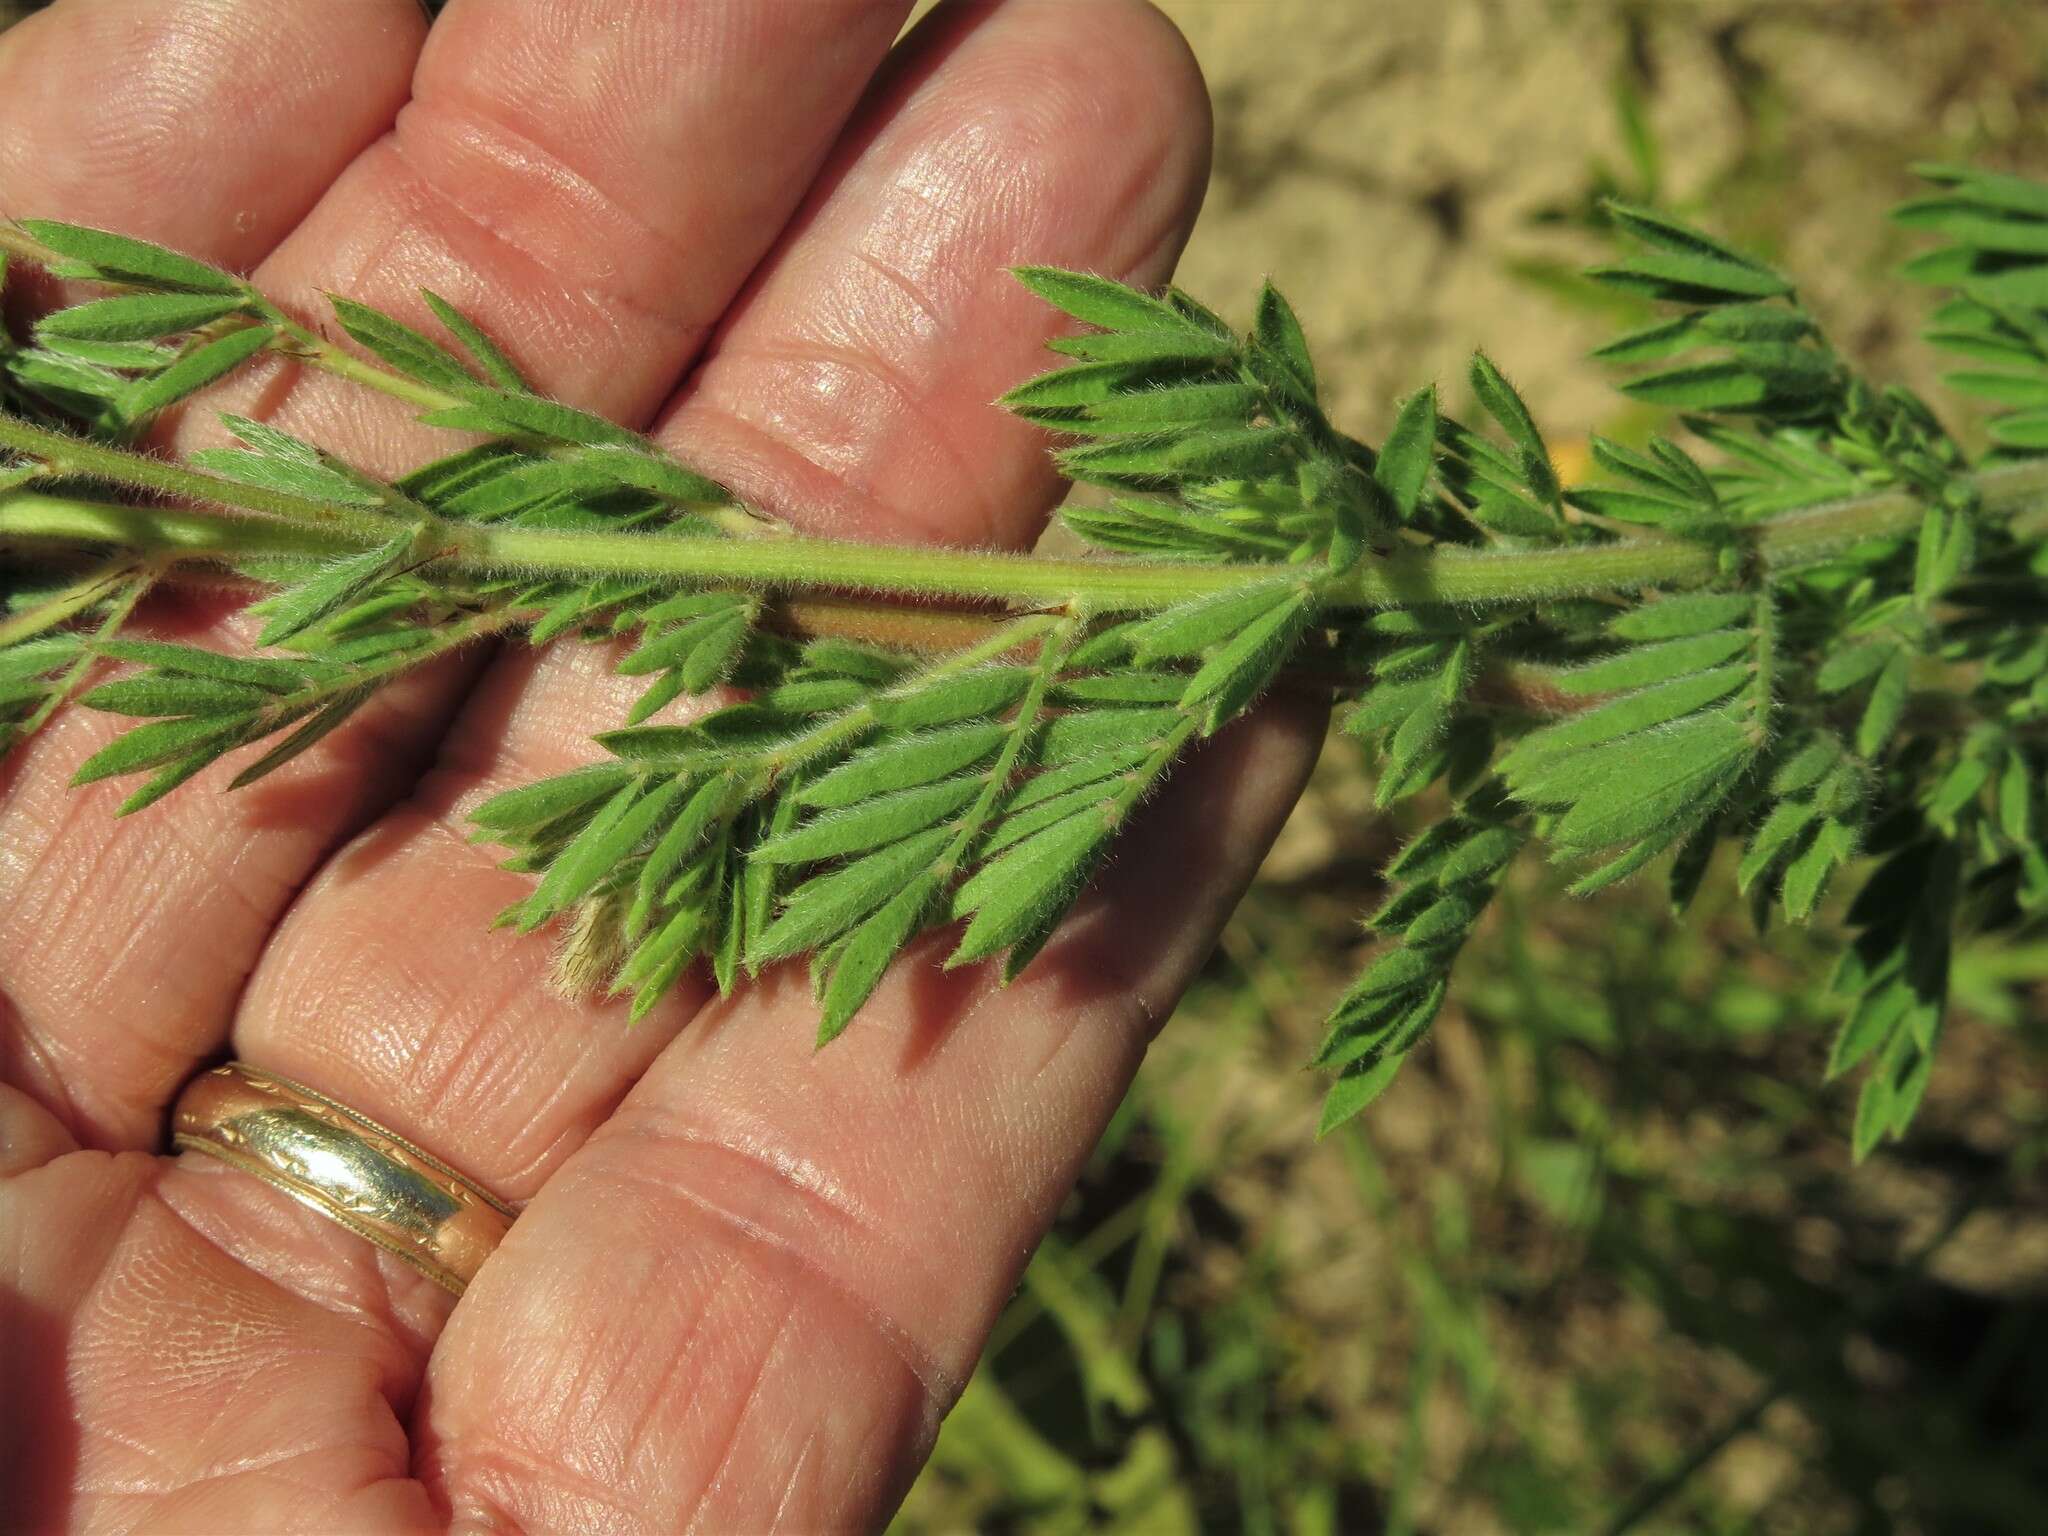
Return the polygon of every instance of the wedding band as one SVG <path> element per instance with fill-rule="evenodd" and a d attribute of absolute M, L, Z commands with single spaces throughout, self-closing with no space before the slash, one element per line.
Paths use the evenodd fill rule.
<path fill-rule="evenodd" d="M 516 1214 L 513 1209 L 444 1163 L 383 1126 L 302 1084 L 240 1063 L 230 1063 L 196 1076 L 181 1093 L 172 1116 L 173 1147 L 217 1158 L 268 1183 L 396 1256 L 458 1296 L 505 1234 Z"/>

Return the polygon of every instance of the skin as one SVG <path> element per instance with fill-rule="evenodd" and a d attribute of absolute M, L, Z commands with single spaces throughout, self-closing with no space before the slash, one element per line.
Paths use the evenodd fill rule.
<path fill-rule="evenodd" d="M 912 949 L 841 1043 L 820 1054 L 800 966 L 770 973 L 725 1002 L 689 982 L 645 1023 L 547 990 L 548 945 L 486 928 L 527 885 L 465 839 L 464 813 L 491 791 L 585 761 L 631 698 L 595 649 L 471 653 L 398 687 L 297 764 L 245 794 L 217 795 L 231 764 L 130 823 L 110 818 L 123 786 L 64 787 L 119 723 L 71 711 L 0 769 L 0 1477 L 0 1527 L 30 1531 L 812 1531 L 879 1527 L 924 1459 L 1021 1268 L 1298 791 L 1321 727 L 1306 708 L 1270 709 L 1207 746 L 1141 816 L 1092 895 L 1019 983 L 937 968 L 944 935 Z M 907 4 L 850 0 L 455 0 L 429 36 L 414 0 L 65 0 L 0 39 L 0 212 L 105 224 L 228 263 L 311 316 L 332 289 L 428 324 L 414 290 L 429 285 L 477 317 L 545 391 L 643 428 L 759 504 L 834 536 L 1027 547 L 1059 494 L 1037 435 L 985 403 L 1041 366 L 1056 319 L 1003 274 L 1016 261 L 1063 263 L 1153 284 L 1169 273 L 1207 177 L 1208 101 L 1186 46 L 1155 11 L 1121 0 L 948 3 L 898 43 Z M 227 1053 L 306 1081 L 416 1140 L 524 1209 L 460 1304 L 352 1234 L 221 1164 L 159 1156 L 169 1102 L 196 1068 Z M 207 403 L 270 418 L 389 471 L 445 446 L 397 410 L 281 366 Z M 232 610 L 166 597 L 146 611 L 149 632 L 237 648 L 252 627 Z M 211 410 L 189 414 L 178 447 L 206 439 Z"/>

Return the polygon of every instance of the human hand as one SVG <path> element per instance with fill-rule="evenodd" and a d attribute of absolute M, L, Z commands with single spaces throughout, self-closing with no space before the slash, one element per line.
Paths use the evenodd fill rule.
<path fill-rule="evenodd" d="M 110 716 L 69 712 L 0 770 L 0 1334 L 5 1353 L 0 1526 L 228 1531 L 835 1529 L 881 1524 L 922 1461 L 1019 1271 L 1296 792 L 1320 729 L 1277 708 L 1219 738 L 1141 818 L 1066 931 L 1006 990 L 983 967 L 944 976 L 921 944 L 831 1051 L 813 1054 L 814 1011 L 799 967 L 780 968 L 726 1002 L 689 983 L 632 1031 L 620 1005 L 565 1001 L 546 987 L 547 947 L 487 927 L 527 883 L 466 842 L 465 812 L 488 793 L 581 763 L 631 699 L 598 650 L 463 656 L 396 687 L 290 768 L 235 796 L 188 790 L 130 823 L 106 815 L 120 787 L 66 788 L 71 770 L 121 729 Z M 414 0 L 63 0 L 0 43 L 0 209 L 121 229 L 230 265 L 310 315 L 327 288 L 413 317 L 424 285 L 478 318 L 543 390 L 652 432 L 756 504 L 832 535 L 1029 546 L 1058 492 L 1036 433 L 985 404 L 1034 369 L 1052 317 L 1003 272 L 1021 260 L 1163 279 L 1191 224 L 1207 169 L 1207 100 L 1183 45 L 1152 10 L 1118 0 L 949 4 L 892 50 L 908 0 L 456 0 L 429 37 Z M 223 1163 L 155 1157 L 179 1086 L 222 1053 L 310 1084 L 450 1162 L 524 1212 L 459 1302 L 346 1229 Z M 436 435 L 284 363 L 225 400 L 390 472 L 432 456 Z M 222 599 L 189 595 L 150 608 L 148 630 L 232 649 L 254 632 Z"/>

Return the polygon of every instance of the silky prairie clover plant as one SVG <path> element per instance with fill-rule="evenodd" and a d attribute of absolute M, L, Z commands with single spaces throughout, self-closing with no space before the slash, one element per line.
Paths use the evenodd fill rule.
<path fill-rule="evenodd" d="M 1340 1124 L 1382 1091 L 1442 1007 L 1457 954 L 1515 859 L 1536 854 L 1572 866 L 1577 893 L 1653 872 L 1683 909 L 1724 841 L 1757 918 L 1810 919 L 1833 882 L 1856 881 L 1834 985 L 1846 1013 L 1828 1071 L 1866 1070 L 1852 1134 L 1858 1155 L 1910 1122 L 1932 1069 L 1956 935 L 2016 931 L 2048 907 L 2041 776 L 2048 757 L 2048 188 L 2009 176 L 1930 166 L 1931 192 L 1896 215 L 1941 240 L 1908 273 L 1948 289 L 1929 336 L 1967 361 L 1948 384 L 1992 404 L 1989 452 L 1968 454 L 1919 397 L 1857 376 L 1778 272 L 1654 211 L 1611 208 L 1634 253 L 1592 275 L 1668 315 L 1601 348 L 1631 399 L 1678 412 L 1686 437 L 1590 443 L 1600 484 L 1563 486 L 1531 411 L 1483 355 L 1470 365 L 1471 422 L 1419 389 L 1372 449 L 1328 421 L 1302 327 L 1270 285 L 1247 335 L 1177 290 L 1156 298 L 1090 275 L 1026 268 L 1017 278 L 1086 328 L 1051 343 L 1064 363 L 1001 402 L 1061 438 L 1059 469 L 1108 493 L 1063 513 L 1093 559 L 844 544 L 800 536 L 615 424 L 537 395 L 473 323 L 429 293 L 441 339 L 337 298 L 344 348 L 213 266 L 114 234 L 38 220 L 0 227 L 8 259 L 105 286 L 0 355 L 5 617 L 0 620 L 0 748 L 33 733 L 63 700 L 143 720 L 78 768 L 79 783 L 134 774 L 132 813 L 232 753 L 244 786 L 288 762 L 399 675 L 477 639 L 626 638 L 621 670 L 647 686 L 594 765 L 498 795 L 474 819 L 534 886 L 502 919 L 522 932 L 562 924 L 566 976 L 648 1010 L 690 966 L 707 965 L 722 989 L 773 961 L 808 955 L 827 1041 L 850 1023 L 892 959 L 920 931 L 958 922 L 951 960 L 1025 968 L 1174 761 L 1281 681 L 1347 698 L 1338 723 L 1377 759 L 1380 806 L 1430 791 L 1436 817 L 1390 864 L 1391 898 L 1363 921 L 1383 941 L 1335 1009 L 1315 1063 L 1335 1074 L 1322 1126 Z M 228 416 L 235 443 L 174 462 L 130 448 L 160 413 L 268 352 L 408 401 L 425 423 L 475 434 L 473 445 L 387 484 L 272 426 Z M 235 656 L 123 635 L 124 622 L 153 583 L 226 578 L 260 587 L 261 651 Z M 682 726 L 648 722 L 674 699 L 731 688 L 730 701 Z"/>

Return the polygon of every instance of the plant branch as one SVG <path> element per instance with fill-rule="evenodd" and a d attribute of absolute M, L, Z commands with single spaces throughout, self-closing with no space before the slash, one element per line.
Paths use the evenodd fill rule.
<path fill-rule="evenodd" d="M 43 600 L 0 621 L 0 647 L 10 646 L 57 627 L 103 600 L 119 583 L 137 574 L 138 564 L 133 558 L 122 557 L 106 562 Z"/>
<path fill-rule="evenodd" d="M 45 478 L 84 479 L 180 499 L 207 502 L 307 524 L 323 525 L 346 531 L 368 541 L 380 543 L 391 536 L 393 523 L 382 515 L 313 498 L 240 483 L 145 454 L 113 448 L 30 423 L 0 411 L 0 448 L 31 458 L 45 467 Z"/>
<path fill-rule="evenodd" d="M 1082 603 L 1095 611 L 1149 611 L 1283 577 L 1271 564 L 1200 565 L 1127 559 L 1059 559 L 986 551 L 875 545 L 788 535 L 754 538 L 691 538 L 642 533 L 567 533 L 490 527 L 460 529 L 460 544 L 434 563 L 439 569 L 480 574 L 628 575 L 788 592 L 849 591 L 1028 607 Z M 0 416 L 0 443 L 35 455 L 85 453 L 64 461 L 74 472 L 153 490 L 291 516 L 294 526 L 190 511 L 126 508 L 21 490 L 0 498 L 0 537 L 114 543 L 196 557 L 293 554 L 317 557 L 359 552 L 388 537 L 390 525 L 309 527 L 314 515 L 346 512 L 319 502 L 243 487 L 154 459 L 102 448 Z M 1404 549 L 1328 579 L 1319 594 L 1334 610 L 1519 603 L 1570 595 L 1703 583 L 1717 572 L 1717 555 L 1708 545 L 1644 537 L 1605 544 L 1513 552 Z M 1789 513 L 1750 526 L 1754 550 L 1765 569 L 1786 571 L 1817 563 L 1856 543 L 1911 534 L 1922 519 L 1922 504 L 1909 492 L 1885 491 Z M 1975 477 L 1985 518 L 2011 520 L 2048 509 L 2048 459 L 1987 470 Z"/>
<path fill-rule="evenodd" d="M 767 589 L 834 589 L 1000 602 L 1024 606 L 1082 603 L 1097 611 L 1147 611 L 1282 578 L 1271 564 L 1205 565 L 1116 559 L 1055 559 L 987 551 L 911 548 L 789 536 L 772 539 L 686 539 L 634 533 L 575 533 L 489 528 L 447 560 L 452 567 L 698 580 Z M 1717 572 L 1717 554 L 1705 545 L 1645 538 L 1554 550 L 1470 553 L 1461 549 L 1409 550 L 1365 562 L 1323 584 L 1318 596 L 1329 607 L 1361 609 L 1530 602 L 1561 596 L 1705 582 Z M 1884 492 L 1792 513 L 1753 526 L 1756 554 L 1768 570 L 1785 571 L 1816 563 L 1856 543 L 1912 533 L 1922 519 L 1922 504 L 1908 492 Z M 2048 460 L 1987 471 L 1977 479 L 1986 517 L 2006 517 L 2048 506 Z"/>
<path fill-rule="evenodd" d="M 371 540 L 353 538 L 341 530 L 263 518 L 228 515 L 215 512 L 135 506 L 20 489 L 0 497 L 0 542 L 65 545 L 108 545 L 193 560 L 233 560 L 244 557 L 330 558 L 355 554 L 374 546 Z"/>

